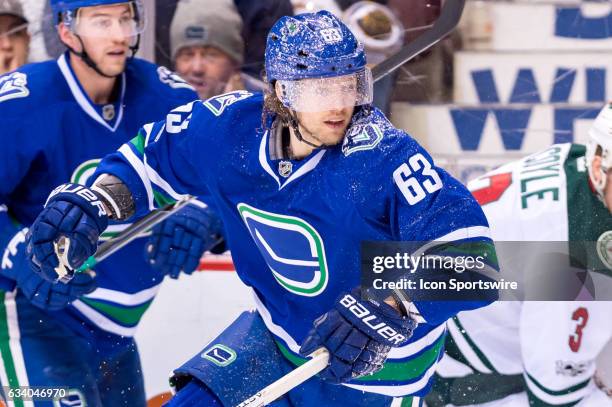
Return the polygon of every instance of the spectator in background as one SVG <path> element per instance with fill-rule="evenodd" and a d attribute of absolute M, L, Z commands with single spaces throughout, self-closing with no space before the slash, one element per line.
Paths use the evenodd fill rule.
<path fill-rule="evenodd" d="M 453 52 L 461 46 L 460 34 L 456 30 L 447 37 L 403 66 L 399 72 L 394 89 L 393 100 L 406 101 L 413 103 L 442 103 L 451 101 L 453 66 Z M 443 0 L 388 0 L 387 5 L 398 17 L 406 29 L 404 41 L 405 44 L 412 42 L 432 25 L 440 16 Z"/>
<path fill-rule="evenodd" d="M 14 70 L 23 65 L 27 62 L 28 54 L 29 50 L 30 36 L 27 30 L 28 22 L 24 15 L 22 6 L 18 0 L 0 0 L 0 75 Z"/>
<path fill-rule="evenodd" d="M 241 34 L 245 47 L 244 61 L 242 71 L 254 77 L 261 77 L 263 70 L 264 51 L 267 34 L 272 26 L 283 15 L 293 15 L 293 8 L 289 0 L 233 0 L 243 22 Z M 156 39 L 155 56 L 157 64 L 169 66 L 171 62 L 170 47 L 170 24 L 179 4 L 193 2 L 193 0 L 155 0 L 156 13 L 155 34 Z"/>
<path fill-rule="evenodd" d="M 353 4 L 344 11 L 341 17 L 354 33 L 358 40 L 363 43 L 366 51 L 367 63 L 371 67 L 379 63 L 400 49 L 403 43 L 404 29 L 401 23 L 388 7 L 371 1 L 360 1 Z M 375 83 L 373 104 L 383 111 L 386 115 L 390 115 L 390 105 L 396 73 L 391 73 Z"/>
<path fill-rule="evenodd" d="M 242 20 L 235 7 L 232 0 L 191 0 L 179 3 L 171 25 L 171 52 L 174 68 L 177 72 L 195 88 L 199 96 L 203 100 L 219 94 L 241 89 L 259 91 L 265 88 L 264 83 L 241 72 L 240 68 L 244 60 L 244 44 L 241 36 Z"/>

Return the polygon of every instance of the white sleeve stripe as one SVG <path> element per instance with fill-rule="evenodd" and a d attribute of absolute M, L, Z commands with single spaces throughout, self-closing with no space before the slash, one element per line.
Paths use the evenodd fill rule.
<path fill-rule="evenodd" d="M 540 400 L 548 404 L 556 405 L 574 403 L 579 401 L 594 390 L 595 386 L 592 380 L 587 381 L 585 386 L 568 394 L 558 395 L 554 395 L 545 391 L 541 388 L 529 378 L 529 376 L 525 371 L 523 375 L 528 388 L 531 393 Z"/>
<path fill-rule="evenodd" d="M 119 151 L 126 159 L 139 176 L 144 186 L 147 193 L 147 197 L 149 206 L 149 210 L 154 210 L 155 208 L 153 200 L 153 194 L 152 189 L 143 164 L 141 160 L 136 156 L 128 145 L 126 143 L 120 147 Z"/>
<path fill-rule="evenodd" d="M 182 200 L 187 198 L 189 196 L 186 194 L 180 194 L 175 191 L 170 185 L 167 181 L 166 181 L 151 167 L 148 164 L 145 156 L 144 166 L 146 174 L 149 180 L 169 195 L 176 200 Z"/>
<path fill-rule="evenodd" d="M 208 205 L 205 203 L 197 199 L 192 199 L 190 203 L 194 205 L 204 209 L 208 208 Z"/>

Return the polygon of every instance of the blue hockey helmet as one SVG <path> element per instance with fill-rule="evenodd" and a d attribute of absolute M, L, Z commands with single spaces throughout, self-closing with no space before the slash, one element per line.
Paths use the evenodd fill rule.
<path fill-rule="evenodd" d="M 135 9 L 134 12 L 135 16 L 142 28 L 141 33 L 144 28 L 144 9 L 141 0 L 50 0 L 50 4 L 53 15 L 54 24 L 59 24 L 61 16 L 65 13 L 74 13 L 78 8 L 100 6 L 127 3 L 133 4 Z"/>
<path fill-rule="evenodd" d="M 347 26 L 336 16 L 324 10 L 316 13 L 306 13 L 297 15 L 293 17 L 287 16 L 283 17 L 277 21 L 268 34 L 265 56 L 266 73 L 268 81 L 272 83 L 278 80 L 296 80 L 310 78 L 321 78 L 346 75 L 363 70 L 366 65 L 366 58 L 364 48 Z"/>

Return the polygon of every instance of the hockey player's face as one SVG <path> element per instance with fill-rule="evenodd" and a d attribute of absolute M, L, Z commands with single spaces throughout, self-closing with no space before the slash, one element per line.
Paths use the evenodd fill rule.
<path fill-rule="evenodd" d="M 109 6 L 88 7 L 79 9 L 77 28 L 87 53 L 101 71 L 110 76 L 117 76 L 124 71 L 127 58 L 130 54 L 129 45 L 132 40 L 133 11 L 127 3 Z M 82 48 L 77 45 L 77 49 Z"/>
<path fill-rule="evenodd" d="M 0 75 L 15 69 L 26 63 L 28 52 L 30 38 L 27 32 L 27 24 L 19 18 L 11 15 L 0 15 Z"/>
<path fill-rule="evenodd" d="M 224 93 L 231 76 L 237 72 L 237 66 L 231 58 L 224 52 L 214 47 L 208 46 L 188 46 L 180 49 L 176 56 L 175 65 L 176 72 L 195 88 L 199 96 L 202 100 L 207 99 L 218 94 Z"/>
<path fill-rule="evenodd" d="M 351 106 L 320 112 L 297 112 L 298 121 L 302 130 L 301 132 L 303 137 L 314 144 L 327 145 L 334 145 L 341 142 L 352 117 L 355 106 Z"/>
<path fill-rule="evenodd" d="M 605 183 L 603 187 L 603 198 L 605 205 L 612 215 L 612 169 L 609 169 L 606 173 L 605 179 Z M 601 182 L 600 179 L 605 175 L 602 171 L 602 161 L 601 156 L 595 156 L 592 163 L 593 173 L 594 178 L 595 182 Z"/>

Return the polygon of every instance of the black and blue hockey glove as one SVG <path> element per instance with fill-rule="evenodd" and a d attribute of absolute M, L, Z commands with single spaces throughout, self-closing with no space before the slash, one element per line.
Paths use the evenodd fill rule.
<path fill-rule="evenodd" d="M 78 273 L 68 284 L 56 284 L 43 279 L 32 270 L 26 255 L 26 233 L 28 229 L 24 228 L 13 237 L 4 252 L 2 258 L 2 275 L 14 280 L 18 288 L 32 304 L 44 310 L 53 311 L 61 310 L 82 295 L 92 292 L 96 287 L 96 283 L 93 277 L 87 273 Z"/>
<path fill-rule="evenodd" d="M 30 228 L 30 237 L 28 241 L 28 254 L 34 271 L 46 280 L 54 282 L 61 276 L 58 271 L 65 270 L 70 278 L 76 269 L 84 263 L 87 258 L 95 253 L 99 236 L 106 229 L 108 222 L 108 217 L 102 202 L 95 193 L 86 187 L 76 184 L 63 184 L 55 189 L 50 195 L 44 209 L 38 216 Z M 62 237 L 64 244 L 63 249 L 64 268 L 58 268 L 58 245 Z"/>
<path fill-rule="evenodd" d="M 359 377 L 377 372 L 381 369 L 392 347 L 400 346 L 409 339 L 417 325 L 415 321 L 408 317 L 404 317 L 397 311 L 387 304 L 362 300 L 357 291 L 340 295 L 333 309 L 315 320 L 312 328 L 300 349 L 300 355 L 307 356 L 320 347 L 325 347 L 330 353 L 329 366 L 319 374 L 322 379 L 334 383 L 343 383 Z"/>
<path fill-rule="evenodd" d="M 204 252 L 211 249 L 221 242 L 223 238 L 223 231 L 221 222 L 209 207 L 199 202 L 185 207 L 152 229 L 152 234 L 145 248 L 145 258 L 153 268 L 176 279 L 180 273 L 190 274 L 195 271 Z"/>

